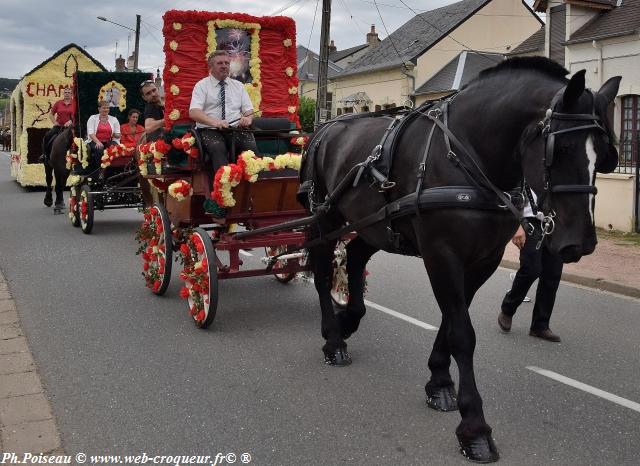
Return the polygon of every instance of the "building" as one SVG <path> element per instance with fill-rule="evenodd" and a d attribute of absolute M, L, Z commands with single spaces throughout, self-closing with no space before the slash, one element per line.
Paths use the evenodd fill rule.
<path fill-rule="evenodd" d="M 49 58 L 25 74 L 12 93 L 10 102 L 12 142 L 11 161 L 11 175 L 23 186 L 45 186 L 44 166 L 38 159 L 42 153 L 42 140 L 45 133 L 52 125 L 49 115 L 54 102 L 62 98 L 63 88 L 73 86 L 73 76 L 76 71 L 107 71 L 102 65 L 76 44 L 71 43 L 61 49 Z"/>
<path fill-rule="evenodd" d="M 403 25 L 375 46 L 369 46 L 364 54 L 357 58 L 335 77 L 330 78 L 329 91 L 333 98 L 333 116 L 347 112 L 383 109 L 426 98 L 438 90 L 425 85 L 446 67 L 461 67 L 465 80 L 473 77 L 470 73 L 477 68 L 478 63 L 501 59 L 499 55 L 504 54 L 540 29 L 542 21 L 522 0 L 464 0 L 459 2 L 419 14 Z M 447 92 L 456 89 L 452 80 L 447 89 L 440 89 Z M 462 66 L 469 57 L 472 66 Z M 463 55 L 464 51 L 476 53 Z"/>

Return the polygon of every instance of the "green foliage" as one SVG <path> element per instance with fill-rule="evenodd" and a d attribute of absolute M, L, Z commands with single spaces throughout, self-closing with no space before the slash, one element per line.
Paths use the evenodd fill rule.
<path fill-rule="evenodd" d="M 5 93 L 9 95 L 11 94 L 19 82 L 19 79 L 1 78 L 0 79 L 0 93 Z"/>
<path fill-rule="evenodd" d="M 306 132 L 310 133 L 314 131 L 315 114 L 316 106 L 316 101 L 308 97 L 302 96 L 299 101 L 299 115 L 302 129 Z"/>

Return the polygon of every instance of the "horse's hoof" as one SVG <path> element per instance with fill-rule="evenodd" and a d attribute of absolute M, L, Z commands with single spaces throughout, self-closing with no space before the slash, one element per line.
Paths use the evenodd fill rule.
<path fill-rule="evenodd" d="M 449 386 L 440 387 L 432 390 L 430 389 L 426 389 L 426 402 L 429 407 L 435 410 L 445 412 L 458 410 L 457 396 L 453 385 L 447 385 Z"/>
<path fill-rule="evenodd" d="M 55 216 L 56 215 L 62 214 L 64 213 L 66 209 L 64 204 L 59 205 L 58 203 L 54 208 L 53 212 Z"/>
<path fill-rule="evenodd" d="M 45 197 L 44 200 L 44 205 L 48 207 L 51 207 L 53 204 L 53 199 L 51 198 Z"/>
<path fill-rule="evenodd" d="M 332 366 L 340 367 L 350 365 L 352 361 L 350 356 L 346 349 L 338 349 L 332 354 L 325 354 L 325 364 Z"/>
<path fill-rule="evenodd" d="M 460 448 L 460 452 L 467 460 L 477 463 L 490 463 L 498 461 L 499 455 L 494 441 L 490 433 L 483 434 L 473 439 L 462 439 L 458 437 Z"/>

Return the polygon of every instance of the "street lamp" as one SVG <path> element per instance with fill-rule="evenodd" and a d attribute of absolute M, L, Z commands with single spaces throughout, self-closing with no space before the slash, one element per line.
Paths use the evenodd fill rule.
<path fill-rule="evenodd" d="M 140 28 L 141 20 L 141 16 L 136 14 L 136 28 L 134 29 L 131 28 L 112 21 L 102 16 L 98 16 L 97 19 L 117 25 L 121 27 L 129 30 L 135 32 L 134 60 L 134 71 L 138 70 L 139 45 Z"/>

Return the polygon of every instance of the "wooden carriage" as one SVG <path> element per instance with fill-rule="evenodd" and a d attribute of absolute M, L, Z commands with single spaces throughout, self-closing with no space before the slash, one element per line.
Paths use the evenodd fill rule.
<path fill-rule="evenodd" d="M 292 19 L 281 17 L 254 17 L 242 14 L 170 11 L 164 15 L 164 27 L 166 59 L 164 74 L 166 94 L 165 109 L 165 137 L 163 141 L 141 146 L 140 164 L 144 177 L 156 188 L 159 201 L 146 211 L 144 221 L 137 234 L 146 284 L 154 294 L 161 295 L 166 291 L 171 277 L 173 253 L 180 254 L 183 267 L 179 275 L 184 282 L 180 295 L 188 301 L 189 312 L 197 326 L 207 328 L 214 319 L 217 310 L 219 280 L 272 274 L 284 284 L 306 269 L 305 232 L 295 224 L 306 215 L 296 198 L 299 183 L 297 171 L 290 168 L 299 166 L 304 137 L 298 133 L 298 89 L 295 49 L 295 27 Z M 254 131 L 259 154 L 241 154 L 239 158 L 213 175 L 203 163 L 198 133 L 187 116 L 193 85 L 207 74 L 206 56 L 217 48 L 230 50 L 232 65 L 262 117 L 254 120 L 254 126 L 265 129 Z M 265 251 L 261 266 L 248 269 L 239 255 L 245 249 Z M 345 304 L 345 287 L 336 285 L 335 297 L 339 304 Z M 270 231 L 261 231 L 265 227 L 275 227 Z"/>

